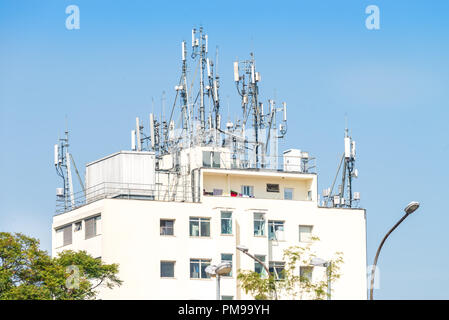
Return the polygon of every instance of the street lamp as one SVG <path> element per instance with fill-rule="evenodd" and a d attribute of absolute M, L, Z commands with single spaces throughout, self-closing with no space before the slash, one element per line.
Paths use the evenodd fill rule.
<path fill-rule="evenodd" d="M 329 261 L 324 260 L 320 258 L 312 258 L 311 262 L 309 263 L 313 266 L 324 267 L 326 268 L 327 282 L 327 300 L 331 300 L 331 269 L 332 263 Z"/>
<path fill-rule="evenodd" d="M 215 276 L 217 281 L 216 290 L 216 298 L 217 300 L 221 300 L 220 293 L 220 278 L 221 276 L 229 273 L 232 269 L 232 264 L 229 262 L 223 262 L 217 265 L 211 265 L 205 268 L 206 273 L 208 273 L 211 277 Z"/>
<path fill-rule="evenodd" d="M 236 248 L 240 251 L 247 255 L 260 264 L 261 264 L 266 271 L 268 276 L 271 276 L 271 274 L 268 267 L 267 267 L 265 263 L 264 263 L 259 259 L 253 255 L 248 252 L 249 251 L 248 247 L 247 247 L 243 245 L 237 245 Z M 274 285 L 273 289 L 274 287 L 275 300 L 277 300 L 277 295 L 276 286 Z"/>
<path fill-rule="evenodd" d="M 390 229 L 381 242 L 377 251 L 372 269 L 371 277 L 370 294 L 370 300 L 373 300 L 374 279 L 376 268 L 378 258 L 382 247 L 389 235 L 412 213 L 419 208 L 420 204 L 418 203 L 420 202 L 412 201 L 405 207 L 404 212 L 405 210 L 405 215 Z"/>

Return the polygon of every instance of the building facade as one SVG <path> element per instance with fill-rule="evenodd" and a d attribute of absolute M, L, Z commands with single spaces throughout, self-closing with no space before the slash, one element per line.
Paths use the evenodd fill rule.
<path fill-rule="evenodd" d="M 341 277 L 332 286 L 332 299 L 366 299 L 366 222 L 364 209 L 323 207 L 318 204 L 317 175 L 296 170 L 243 169 L 235 168 L 226 158 L 224 150 L 216 149 L 216 153 L 221 151 L 215 166 L 209 148 L 199 147 L 186 151 L 184 164 L 189 165 L 187 190 L 183 190 L 183 175 L 170 176 L 169 170 L 155 168 L 154 154 L 150 152 L 120 152 L 87 165 L 86 172 L 86 195 L 83 203 L 79 206 L 54 216 L 52 228 L 53 236 L 52 248 L 54 256 L 65 249 L 84 250 L 107 263 L 119 263 L 119 278 L 124 281 L 123 286 L 112 289 L 102 289 L 99 298 L 104 299 L 215 299 L 216 282 L 205 273 L 207 265 L 228 261 L 232 262 L 232 272 L 221 278 L 221 299 L 253 299 L 240 288 L 236 278 L 238 270 L 262 271 L 260 265 L 237 249 L 238 244 L 246 246 L 249 252 L 265 262 L 272 272 L 281 270 L 283 265 L 283 250 L 291 246 L 309 245 L 312 235 L 321 239 L 314 245 L 314 252 L 322 259 L 331 259 L 336 252 L 342 252 L 344 262 L 341 267 Z M 312 281 L 325 278 L 325 268 L 312 267 Z"/>

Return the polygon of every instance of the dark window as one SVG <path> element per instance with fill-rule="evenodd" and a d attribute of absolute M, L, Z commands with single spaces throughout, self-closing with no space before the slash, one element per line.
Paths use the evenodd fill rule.
<path fill-rule="evenodd" d="M 160 266 L 160 276 L 162 277 L 169 278 L 173 278 L 174 276 L 174 268 L 175 262 L 171 261 L 161 261 Z"/>
<path fill-rule="evenodd" d="M 72 244 L 72 226 L 71 224 L 62 228 L 63 236 L 63 246 L 69 245 Z"/>
<path fill-rule="evenodd" d="M 232 212 L 224 211 L 222 211 L 221 214 L 221 234 L 232 234 Z"/>
<path fill-rule="evenodd" d="M 283 237 L 284 226 L 284 222 L 282 221 L 268 221 L 268 230 L 269 240 L 284 240 Z"/>
<path fill-rule="evenodd" d="M 283 279 L 285 278 L 284 271 L 285 263 L 283 262 L 274 261 L 270 261 L 269 266 L 269 270 L 276 280 Z"/>
<path fill-rule="evenodd" d="M 210 218 L 203 218 L 191 217 L 190 219 L 189 226 L 189 230 L 190 236 L 194 236 L 199 237 L 199 236 L 204 237 L 209 237 L 210 235 Z"/>
<path fill-rule="evenodd" d="M 233 255 L 231 254 L 221 254 L 221 262 L 230 262 L 232 266 Z M 224 276 L 230 276 L 231 278 L 232 274 L 232 268 L 231 270 L 228 274 L 224 274 Z"/>
<path fill-rule="evenodd" d="M 258 263 L 260 262 L 255 261 L 254 271 L 258 273 L 263 276 L 264 275 L 266 274 L 266 271 L 262 264 Z M 255 257 L 261 261 L 261 262 L 265 263 L 265 255 L 255 255 Z"/>
<path fill-rule="evenodd" d="M 161 219 L 160 222 L 160 235 L 174 235 L 174 220 L 167 220 Z"/>
<path fill-rule="evenodd" d="M 313 267 L 309 266 L 301 266 L 300 269 L 300 281 L 303 282 L 311 282 L 312 280 Z"/>
<path fill-rule="evenodd" d="M 76 221 L 74 230 L 75 232 L 78 231 L 82 230 L 82 222 L 80 221 L 81 222 L 77 222 Z"/>
<path fill-rule="evenodd" d="M 267 192 L 274 192 L 279 193 L 279 184 L 267 184 L 267 189 L 266 187 Z"/>
<path fill-rule="evenodd" d="M 191 259 L 190 262 L 190 278 L 210 278 L 209 274 L 207 274 L 205 270 L 207 266 L 209 266 L 211 260 L 197 259 Z"/>
<path fill-rule="evenodd" d="M 85 220 L 85 239 L 88 239 L 98 235 L 98 226 L 100 219 L 101 221 L 101 216 L 97 216 Z"/>

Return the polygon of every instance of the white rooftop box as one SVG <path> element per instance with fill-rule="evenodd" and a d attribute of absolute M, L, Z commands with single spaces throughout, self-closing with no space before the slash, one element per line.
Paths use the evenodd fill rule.
<path fill-rule="evenodd" d="M 283 169 L 284 171 L 295 172 L 302 172 L 302 158 L 304 154 L 301 150 L 297 149 L 289 149 L 283 152 Z"/>
<path fill-rule="evenodd" d="M 113 186 L 118 189 L 148 189 L 155 185 L 155 156 L 154 152 L 132 151 L 121 151 L 90 163 L 86 164 L 86 193 L 88 202 L 101 194 L 105 189 L 109 189 Z"/>

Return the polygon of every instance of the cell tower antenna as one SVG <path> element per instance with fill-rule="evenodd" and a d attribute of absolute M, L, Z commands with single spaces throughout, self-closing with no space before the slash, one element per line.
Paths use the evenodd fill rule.
<path fill-rule="evenodd" d="M 345 207 L 352 208 L 354 201 L 360 200 L 360 192 L 353 193 L 352 189 L 353 187 L 353 178 L 358 178 L 358 170 L 354 168 L 356 156 L 355 147 L 355 142 L 349 134 L 349 130 L 347 124 L 347 118 L 345 114 L 345 122 L 344 151 L 334 180 L 331 187 L 323 192 L 323 197 L 325 198 L 324 205 L 328 206 L 330 200 L 333 207 Z M 338 188 L 336 194 L 332 194 L 335 183 L 339 174 L 340 170 L 342 170 L 341 177 L 341 183 Z"/>

